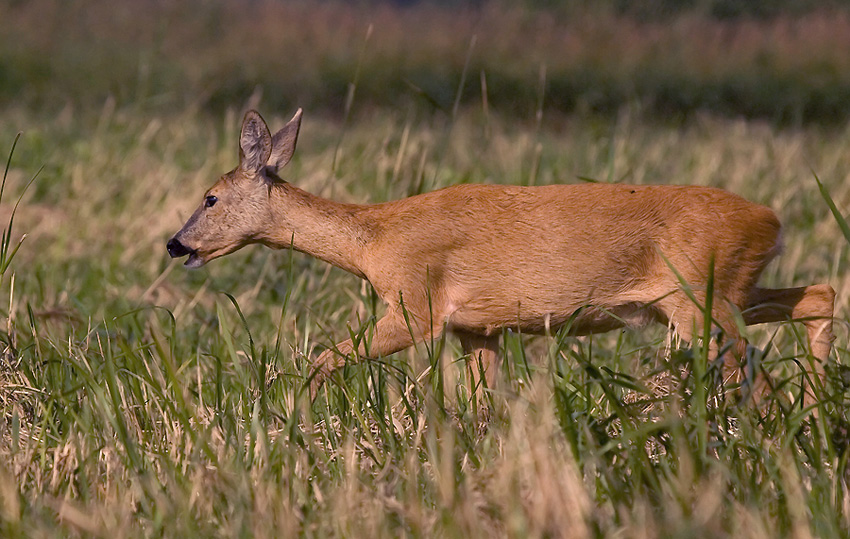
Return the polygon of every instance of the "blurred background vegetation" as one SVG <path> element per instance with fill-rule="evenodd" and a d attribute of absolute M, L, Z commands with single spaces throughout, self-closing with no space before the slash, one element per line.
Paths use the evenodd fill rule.
<path fill-rule="evenodd" d="M 336 2 L 207 0 L 112 2 L 107 9 L 94 0 L 32 0 L 0 2 L 0 17 L 4 28 L 0 41 L 0 105 L 22 104 L 54 113 L 66 106 L 87 107 L 112 97 L 122 104 L 219 112 L 259 91 L 266 106 L 286 111 L 297 105 L 341 115 L 354 80 L 360 106 L 412 106 L 451 109 L 466 73 L 459 103 L 479 106 L 485 98 L 489 106 L 517 116 L 531 116 L 542 101 L 546 111 L 613 113 L 625 104 L 637 105 L 653 115 L 675 118 L 706 110 L 728 115 L 761 118 L 780 124 L 845 121 L 850 113 L 850 5 L 847 0 L 602 0 L 528 0 L 524 2 L 448 1 Z"/>

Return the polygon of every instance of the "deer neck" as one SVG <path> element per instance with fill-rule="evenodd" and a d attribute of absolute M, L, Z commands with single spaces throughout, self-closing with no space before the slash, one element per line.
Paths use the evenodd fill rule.
<path fill-rule="evenodd" d="M 366 228 L 359 217 L 360 206 L 335 202 L 309 193 L 290 184 L 281 182 L 273 185 L 270 192 L 273 225 L 264 243 L 274 248 L 292 248 L 310 255 L 359 276 L 364 277 L 362 265 L 366 234 L 364 234 Z"/>

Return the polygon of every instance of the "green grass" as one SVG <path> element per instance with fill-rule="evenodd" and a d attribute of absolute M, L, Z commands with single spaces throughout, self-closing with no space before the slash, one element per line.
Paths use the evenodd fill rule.
<path fill-rule="evenodd" d="M 0 217 L 5 224 L 16 196 L 23 193 L 9 241 L 29 234 L 0 282 L 4 349 L 0 374 L 0 533 L 5 536 L 285 536 L 297 533 L 313 536 L 653 536 L 840 537 L 850 533 L 846 479 L 849 436 L 842 369 L 833 368 L 818 420 L 769 399 L 762 409 L 737 405 L 715 388 L 699 347 L 668 350 L 666 330 L 658 327 L 583 338 L 504 335 L 504 366 L 485 421 L 461 383 L 460 348 L 451 338 L 343 370 L 311 406 L 304 392 L 311 357 L 352 333 L 368 335 L 371 321 L 383 312 L 368 284 L 301 254 L 250 248 L 192 272 L 169 260 L 163 247 L 219 173 L 234 166 L 239 115 L 155 115 L 119 106 L 94 113 L 70 111 L 50 119 L 26 108 L 11 109 L 0 120 L 0 143 L 10 147 L 18 130 L 24 130 L 11 161 Z M 429 115 L 386 112 L 356 117 L 345 127 L 307 110 L 298 151 L 284 176 L 311 191 L 347 201 L 377 202 L 460 182 L 530 183 L 577 182 L 579 177 L 639 183 L 683 183 L 721 186 L 776 209 L 785 224 L 785 252 L 764 275 L 766 285 L 787 286 L 829 281 L 838 290 L 836 360 L 847 361 L 847 243 L 822 191 L 839 213 L 848 203 L 848 131 L 812 129 L 777 131 L 760 124 L 706 117 L 673 127 L 625 110 L 613 121 L 577 116 L 556 130 L 544 115 L 541 128 L 462 108 L 451 125 Z M 806 359 L 802 328 L 786 324 L 748 330 L 752 345 L 788 393 L 800 379 L 796 361 Z M 293 111 L 265 111 L 273 129 Z M 683 375 L 683 368 L 703 364 L 707 376 Z M 23 188 L 43 164 L 45 168 L 28 191 Z"/>

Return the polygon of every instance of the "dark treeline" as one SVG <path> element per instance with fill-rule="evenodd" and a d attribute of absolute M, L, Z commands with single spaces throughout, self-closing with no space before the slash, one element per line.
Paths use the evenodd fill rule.
<path fill-rule="evenodd" d="M 461 6 L 475 8 L 494 3 L 500 3 L 504 6 L 511 6 L 519 3 L 530 9 L 555 11 L 565 14 L 592 11 L 603 11 L 636 17 L 645 20 L 655 20 L 695 13 L 719 19 L 726 19 L 744 17 L 769 18 L 781 15 L 800 15 L 824 9 L 850 9 L 850 0 L 522 0 L 517 2 L 490 0 L 388 0 L 394 5 L 406 7 L 428 4 L 449 7 Z"/>

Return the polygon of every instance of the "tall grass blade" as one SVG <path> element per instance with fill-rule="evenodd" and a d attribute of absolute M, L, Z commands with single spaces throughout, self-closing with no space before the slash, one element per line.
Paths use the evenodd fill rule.
<path fill-rule="evenodd" d="M 26 237 L 25 233 L 10 252 L 11 241 L 14 219 L 20 203 L 28 189 L 36 180 L 44 168 L 43 164 L 27 183 L 18 198 L 14 206 L 10 215 L 9 221 L 0 238 L 0 278 L 3 277 Z M 23 133 L 18 132 L 12 144 L 5 167 L 2 182 L 0 185 L 0 201 L 1 203 L 5 192 L 7 179 L 10 168 L 13 155 L 18 142 Z"/>
<path fill-rule="evenodd" d="M 333 156 L 331 167 L 331 172 L 334 176 L 337 171 L 339 153 L 346 133 L 354 103 L 355 95 L 361 74 L 363 64 L 366 56 L 367 46 L 373 32 L 373 26 L 371 23 L 368 28 L 359 53 L 354 75 L 352 80 L 348 85 L 345 102 L 343 126 L 339 134 Z"/>
<path fill-rule="evenodd" d="M 827 189 L 823 184 L 816 173 L 812 171 L 820 192 L 837 223 L 846 241 L 850 244 L 850 226 L 837 207 Z"/>

